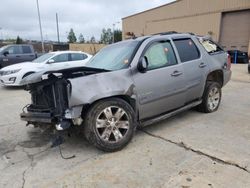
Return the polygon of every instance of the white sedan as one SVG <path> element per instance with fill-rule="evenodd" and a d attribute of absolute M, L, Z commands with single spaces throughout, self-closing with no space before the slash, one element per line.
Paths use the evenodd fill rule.
<path fill-rule="evenodd" d="M 73 51 L 62 51 L 58 52 L 53 52 L 45 54 L 36 59 L 31 62 L 29 62 L 21 63 L 5 67 L 0 70 L 0 83 L 5 86 L 21 86 L 21 80 L 27 76 L 36 72 L 47 70 L 68 69 L 66 68 L 80 67 L 84 66 L 90 59 L 92 55 L 86 53 Z"/>

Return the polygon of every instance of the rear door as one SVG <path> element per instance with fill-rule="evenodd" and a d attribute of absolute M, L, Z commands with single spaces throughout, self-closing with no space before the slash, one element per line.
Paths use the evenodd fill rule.
<path fill-rule="evenodd" d="M 22 59 L 21 57 L 22 61 L 31 61 L 35 59 L 36 58 L 34 53 L 32 49 L 31 50 L 31 46 L 27 45 L 22 45 Z"/>
<path fill-rule="evenodd" d="M 159 115 L 163 113 L 177 108 L 184 105 L 185 93 L 185 85 L 182 65 L 177 62 L 176 56 L 172 47 L 172 42 L 165 40 L 160 40 L 158 41 L 154 41 L 148 44 L 145 49 L 141 56 L 141 57 L 146 56 L 149 65 L 146 73 L 135 72 L 134 76 L 134 80 L 136 87 L 137 94 L 139 99 L 139 108 L 140 120 Z"/>
<path fill-rule="evenodd" d="M 194 100 L 201 98 L 204 90 L 204 88 L 206 81 L 206 76 L 209 69 L 205 58 L 197 47 L 198 42 L 197 40 L 194 42 L 194 40 L 190 38 L 179 38 L 174 40 L 174 43 L 178 52 L 183 69 L 185 77 L 186 89 L 187 89 L 185 102 L 188 103 Z M 197 43 L 196 45 L 195 43 L 196 41 Z"/>

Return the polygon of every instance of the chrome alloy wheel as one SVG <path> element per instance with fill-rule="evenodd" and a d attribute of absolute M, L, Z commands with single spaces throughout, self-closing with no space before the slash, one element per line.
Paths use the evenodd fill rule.
<path fill-rule="evenodd" d="M 208 107 L 211 111 L 215 110 L 218 106 L 220 101 L 220 93 L 218 88 L 216 87 L 215 87 L 211 89 L 208 95 Z"/>
<path fill-rule="evenodd" d="M 100 139 L 106 142 L 112 143 L 116 143 L 122 140 L 126 135 L 130 127 L 129 124 L 130 124 L 128 115 L 125 111 L 125 110 L 119 107 L 113 106 L 111 106 L 106 108 L 97 116 L 96 123 L 96 130 Z"/>

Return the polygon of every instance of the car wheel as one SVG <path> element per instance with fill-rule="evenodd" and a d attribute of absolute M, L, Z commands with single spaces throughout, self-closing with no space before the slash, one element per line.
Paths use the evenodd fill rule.
<path fill-rule="evenodd" d="M 219 107 L 221 100 L 222 93 L 221 90 L 221 85 L 219 83 L 215 82 L 207 82 L 206 86 L 202 99 L 202 103 L 198 106 L 198 110 L 202 112 L 209 113 L 216 112 Z"/>
<path fill-rule="evenodd" d="M 132 138 L 136 128 L 134 111 L 132 107 L 128 103 L 121 99 L 117 98 L 113 98 L 104 100 L 98 102 L 93 105 L 88 112 L 85 117 L 84 128 L 84 133 L 87 140 L 101 150 L 110 152 L 119 150 L 125 147 L 129 143 Z"/>

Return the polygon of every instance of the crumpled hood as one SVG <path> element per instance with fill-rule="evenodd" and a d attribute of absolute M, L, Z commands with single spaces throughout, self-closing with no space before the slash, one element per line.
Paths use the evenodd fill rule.
<path fill-rule="evenodd" d="M 37 72 L 26 77 L 20 82 L 22 86 L 23 85 L 31 84 L 40 82 L 43 80 L 48 79 L 45 75 L 56 73 L 58 74 L 62 74 L 66 77 L 74 73 L 80 73 L 78 72 L 87 73 L 91 73 L 93 74 L 103 72 L 109 72 L 109 70 L 95 68 L 89 67 L 76 67 L 74 68 L 63 69 L 49 70 L 45 70 L 38 72 Z M 84 76 L 83 74 L 82 76 Z"/>
<path fill-rule="evenodd" d="M 36 68 L 41 67 L 41 64 L 40 63 L 24 62 L 25 63 L 20 63 L 8 66 L 1 69 L 1 71 L 6 71 L 19 69 L 28 68 L 26 67 L 31 68 Z"/>

